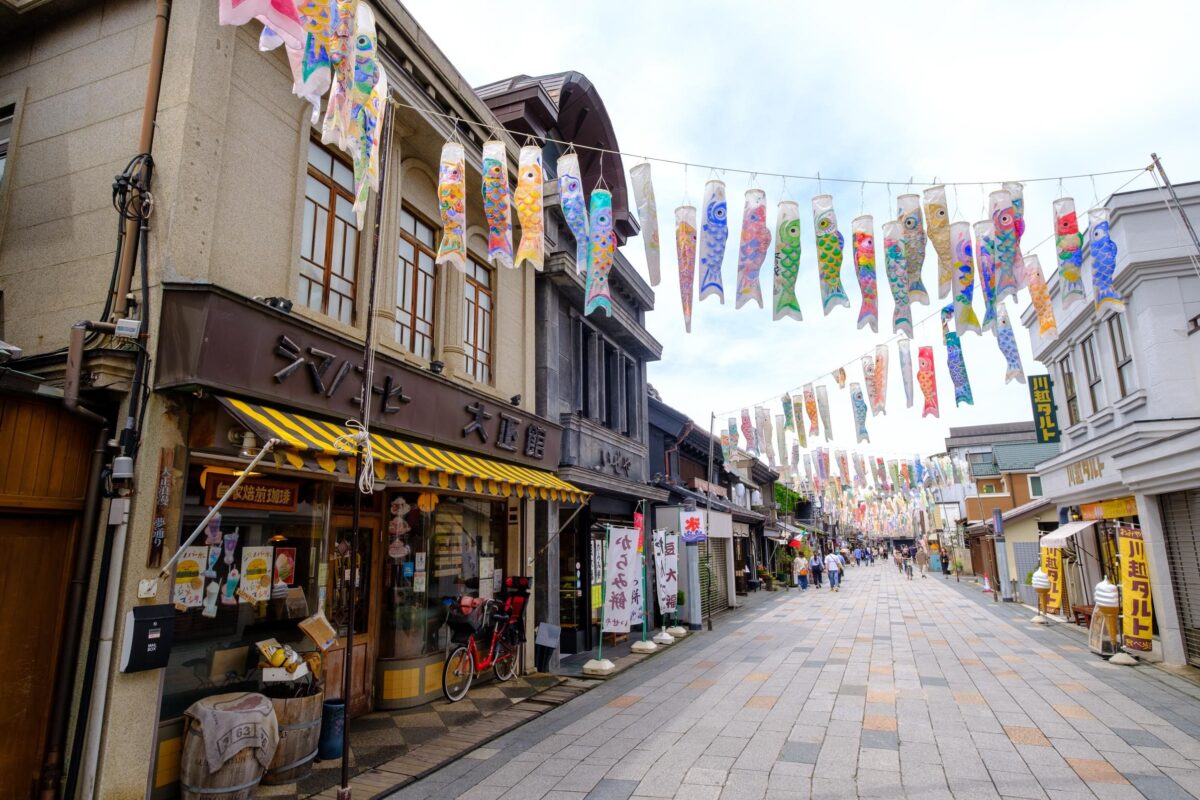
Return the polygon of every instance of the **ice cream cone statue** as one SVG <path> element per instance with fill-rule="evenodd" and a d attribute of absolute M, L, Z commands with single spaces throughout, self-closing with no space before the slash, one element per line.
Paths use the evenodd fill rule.
<path fill-rule="evenodd" d="M 1031 578 L 1031 583 L 1038 597 L 1038 614 L 1030 622 L 1037 624 L 1049 624 L 1049 619 L 1045 616 L 1047 605 L 1047 601 L 1051 586 L 1048 574 L 1039 567 L 1033 574 Z"/>
<path fill-rule="evenodd" d="M 1105 576 L 1094 588 L 1093 595 L 1095 599 L 1095 613 L 1101 616 L 1114 654 L 1109 660 L 1113 664 L 1135 665 L 1138 661 L 1120 649 L 1118 637 L 1118 619 L 1120 611 L 1120 602 L 1118 586 L 1109 582 Z"/>

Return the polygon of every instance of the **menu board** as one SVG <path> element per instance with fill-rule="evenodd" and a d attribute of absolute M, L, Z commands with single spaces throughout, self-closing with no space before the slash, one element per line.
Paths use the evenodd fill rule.
<path fill-rule="evenodd" d="M 204 583 L 203 572 L 206 567 L 208 548 L 203 546 L 185 548 L 176 566 L 173 598 L 175 605 L 184 608 L 200 607 L 203 603 L 203 589 Z"/>
<path fill-rule="evenodd" d="M 269 546 L 248 547 L 242 547 L 241 576 L 241 584 L 238 594 L 242 601 L 252 603 L 265 602 L 271 599 L 273 547 Z"/>
<path fill-rule="evenodd" d="M 433 577 L 457 577 L 463 573 L 464 550 L 466 542 L 464 531 L 463 507 L 448 503 L 442 505 L 435 516 L 432 539 L 433 563 Z"/>

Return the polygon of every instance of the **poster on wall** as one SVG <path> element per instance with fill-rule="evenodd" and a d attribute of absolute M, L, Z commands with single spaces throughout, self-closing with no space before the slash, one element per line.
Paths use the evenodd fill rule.
<path fill-rule="evenodd" d="M 637 564 L 636 541 L 637 531 L 631 528 L 611 528 L 609 534 L 609 542 L 606 567 L 602 625 L 602 632 L 627 633 L 630 629 L 633 602 L 634 576 Z"/>
<path fill-rule="evenodd" d="M 659 605 L 663 614 L 675 613 L 678 594 L 678 579 L 677 534 L 664 530 L 655 530 L 652 535 L 656 570 L 656 579 Z"/>
<path fill-rule="evenodd" d="M 1050 585 L 1050 589 L 1047 595 L 1045 612 L 1051 614 L 1057 614 L 1061 612 L 1063 607 L 1062 596 L 1063 581 L 1062 566 L 1062 550 L 1058 548 L 1041 548 L 1042 560 L 1042 570 L 1047 574 Z"/>
<path fill-rule="evenodd" d="M 242 547 L 241 582 L 238 595 L 242 602 L 255 603 L 268 601 L 271 597 L 271 566 L 273 559 L 273 546 L 258 546 L 256 547 Z"/>
<path fill-rule="evenodd" d="M 298 550 L 294 547 L 276 547 L 274 557 L 274 583 L 292 586 L 295 582 L 296 554 Z"/>
<path fill-rule="evenodd" d="M 204 579 L 203 574 L 207 566 L 208 548 L 203 546 L 185 548 L 176 566 L 174 588 L 174 602 L 177 607 L 186 608 L 194 608 L 202 606 L 204 597 Z"/>
<path fill-rule="evenodd" d="M 680 510 L 680 530 L 684 543 L 689 544 L 704 541 L 707 537 L 704 527 L 704 516 L 703 512 Z"/>
<path fill-rule="evenodd" d="M 1133 526 L 1119 525 L 1118 530 L 1119 562 L 1123 625 L 1123 648 L 1138 652 L 1150 652 L 1152 648 L 1152 604 L 1149 575 L 1142 532 Z"/>

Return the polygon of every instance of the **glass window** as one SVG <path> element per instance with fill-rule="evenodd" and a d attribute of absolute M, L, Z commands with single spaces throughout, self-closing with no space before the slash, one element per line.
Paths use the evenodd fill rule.
<path fill-rule="evenodd" d="M 176 612 L 174 643 L 164 678 L 161 718 L 178 717 L 194 701 L 218 692 L 259 691 L 256 642 L 271 638 L 305 652 L 315 648 L 298 628 L 298 623 L 316 611 L 323 598 L 327 571 L 323 545 L 329 484 L 261 476 L 246 480 L 238 498 L 231 500 L 179 562 L 170 601 L 187 608 Z M 188 536 L 234 479 L 230 469 L 193 465 L 187 474 L 180 536 Z M 245 594 L 258 591 L 270 599 L 250 603 Z"/>
<path fill-rule="evenodd" d="M 473 260 L 468 260 L 465 286 L 464 345 L 466 356 L 466 371 L 480 383 L 490 383 L 492 376 L 492 344 L 494 297 L 492 270 Z"/>
<path fill-rule="evenodd" d="M 353 207 L 353 178 L 351 169 L 331 151 L 310 139 L 299 271 L 298 302 L 308 308 L 326 314 L 345 324 L 353 324 L 359 238 Z"/>
<path fill-rule="evenodd" d="M 12 127 L 15 110 L 15 106 L 11 104 L 0 108 L 0 185 L 3 185 L 3 180 L 6 168 L 6 163 L 8 159 L 9 147 L 11 139 Z"/>
<path fill-rule="evenodd" d="M 1125 314 L 1118 313 L 1110 316 L 1107 322 L 1111 340 L 1118 381 L 1118 389 L 1122 399 L 1135 389 L 1133 364 L 1125 329 Z"/>
<path fill-rule="evenodd" d="M 980 494 L 992 494 L 996 493 L 997 489 L 995 484 L 991 482 L 983 482 L 979 484 L 980 488 Z"/>
<path fill-rule="evenodd" d="M 1077 392 L 1071 358 L 1069 353 L 1058 362 L 1064 394 L 1065 394 L 1069 425 L 1073 426 L 1079 422 L 1080 416 Z"/>
<path fill-rule="evenodd" d="M 405 492 L 393 495 L 389 508 L 383 587 L 384 595 L 384 627 L 379 650 L 382 658 L 402 658 L 442 652 L 447 644 L 446 613 L 455 598 L 465 596 L 493 598 L 502 582 L 507 532 L 506 503 L 446 496 Z"/>
<path fill-rule="evenodd" d="M 1085 339 L 1082 346 L 1086 376 L 1092 412 L 1097 412 L 1106 405 L 1102 384 L 1102 379 L 1097 356 L 1097 349 L 1096 336 L 1092 335 Z"/>
<path fill-rule="evenodd" d="M 395 338 L 405 349 L 425 359 L 432 359 L 433 340 L 436 239 L 434 227 L 413 215 L 407 208 L 402 208 L 395 306 Z"/>
<path fill-rule="evenodd" d="M 1042 482 L 1040 476 L 1034 476 L 1030 475 L 1029 479 L 1030 497 L 1034 498 L 1043 496 Z"/>

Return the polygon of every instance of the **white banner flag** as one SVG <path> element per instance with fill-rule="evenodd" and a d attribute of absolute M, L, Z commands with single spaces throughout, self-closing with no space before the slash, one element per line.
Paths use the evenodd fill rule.
<path fill-rule="evenodd" d="M 653 542 L 659 604 L 663 614 L 670 614 L 676 612 L 678 588 L 678 559 L 677 552 L 679 535 L 665 530 L 655 530 L 653 534 Z"/>
<path fill-rule="evenodd" d="M 631 626 L 642 625 L 645 615 L 643 585 L 644 568 L 643 563 L 644 554 L 635 551 L 631 598 L 630 619 Z"/>
<path fill-rule="evenodd" d="M 609 536 L 609 542 L 606 560 L 606 580 L 602 632 L 629 632 L 634 604 L 632 596 L 635 590 L 635 574 L 638 566 L 637 551 L 637 530 L 630 528 L 611 528 Z"/>

